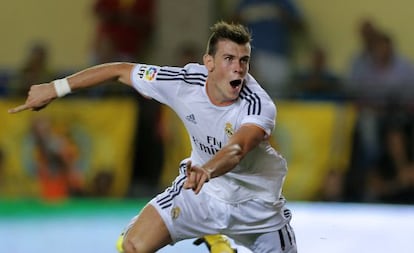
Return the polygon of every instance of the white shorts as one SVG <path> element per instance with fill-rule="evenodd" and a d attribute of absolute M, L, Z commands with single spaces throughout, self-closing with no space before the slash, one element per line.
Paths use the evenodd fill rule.
<path fill-rule="evenodd" d="M 235 204 L 223 202 L 201 191 L 198 195 L 195 195 L 192 190 L 186 190 L 182 188 L 186 177 L 182 174 L 176 178 L 171 186 L 150 201 L 150 204 L 154 206 L 164 221 L 170 233 L 173 243 L 181 240 L 200 237 L 205 235 L 214 234 L 221 234 L 226 235 L 254 252 L 296 252 L 296 246 L 294 233 L 289 224 L 291 217 L 291 213 L 289 209 L 284 208 L 284 200 L 276 205 L 255 199 Z"/>

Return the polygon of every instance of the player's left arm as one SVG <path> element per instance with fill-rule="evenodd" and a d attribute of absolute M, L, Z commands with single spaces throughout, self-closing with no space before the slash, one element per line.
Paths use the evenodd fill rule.
<path fill-rule="evenodd" d="M 250 151 L 259 145 L 267 136 L 266 132 L 260 127 L 254 124 L 243 124 L 234 134 L 229 140 L 229 142 L 212 157 L 208 162 L 201 166 L 191 165 L 191 161 L 187 165 L 187 179 L 184 185 L 185 189 L 193 189 L 196 194 L 200 191 L 205 182 L 207 182 L 212 178 L 220 176 L 230 171 L 237 166 L 240 162 L 248 153 Z"/>

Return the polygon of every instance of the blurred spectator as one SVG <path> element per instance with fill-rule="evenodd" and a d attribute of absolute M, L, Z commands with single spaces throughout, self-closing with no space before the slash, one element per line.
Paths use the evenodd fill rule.
<path fill-rule="evenodd" d="M 12 96 L 22 96 L 26 95 L 29 89 L 30 85 L 43 83 L 55 79 L 55 73 L 50 69 L 49 62 L 49 51 L 45 43 L 36 43 L 31 46 L 29 51 L 23 64 L 19 70 L 14 80 L 10 80 L 9 93 Z"/>
<path fill-rule="evenodd" d="M 302 14 L 298 7 L 293 0 L 241 0 L 239 4 L 236 8 L 236 15 L 235 19 L 247 25 L 252 32 L 253 37 L 252 46 L 254 49 L 252 53 L 251 66 L 252 66 L 251 73 L 268 92 L 272 96 L 284 96 L 288 89 L 288 85 L 291 79 L 292 71 L 292 62 L 291 41 L 293 33 L 303 32 L 305 27 Z"/>
<path fill-rule="evenodd" d="M 133 169 L 131 177 L 131 183 L 129 191 L 129 195 L 132 197 L 151 197 L 158 193 L 160 188 L 160 178 L 162 170 L 164 153 L 163 146 L 163 139 L 162 129 L 160 124 L 161 110 L 161 106 L 156 100 L 148 100 L 141 96 L 138 96 L 138 103 L 139 107 L 138 114 L 138 126 L 135 132 L 134 147 L 134 151 L 136 155 L 133 156 Z"/>
<path fill-rule="evenodd" d="M 82 176 L 76 167 L 76 163 L 78 156 L 78 151 L 76 146 L 71 140 L 67 133 L 62 132 L 58 132 L 53 129 L 51 120 L 46 117 L 38 117 L 33 119 L 31 127 L 31 134 L 25 145 L 32 145 L 33 158 L 28 158 L 34 161 L 34 173 L 38 176 L 40 184 L 42 197 L 49 200 L 54 200 L 66 198 L 72 196 L 78 196 L 83 194 L 84 188 L 84 184 Z"/>
<path fill-rule="evenodd" d="M 373 53 L 374 43 L 375 45 L 379 32 L 380 32 L 371 19 L 365 18 L 360 21 L 358 25 L 357 30 L 359 37 L 360 44 L 360 48 L 353 56 L 349 65 L 349 72 L 348 76 L 350 80 L 347 84 L 349 85 L 349 91 L 355 93 L 350 95 L 352 96 L 357 96 L 356 90 L 361 83 L 356 82 L 355 77 L 359 77 L 366 67 L 371 62 L 371 58 Z"/>
<path fill-rule="evenodd" d="M 97 20 L 97 24 L 93 44 L 93 64 L 102 63 L 113 61 L 135 61 L 142 58 L 151 41 L 154 28 L 154 24 L 155 2 L 151 0 L 96 0 L 93 6 L 93 11 Z"/>
<path fill-rule="evenodd" d="M 353 144 L 350 168 L 346 176 L 345 192 L 346 200 L 351 201 L 362 201 L 364 198 L 364 193 L 366 189 L 366 180 L 368 171 L 375 164 L 380 151 L 378 124 L 375 112 L 372 108 L 363 106 L 360 110 L 357 119 L 353 139 Z M 374 23 L 370 19 L 364 18 L 358 23 L 357 35 L 359 36 L 360 48 L 353 57 L 349 65 L 349 72 L 347 77 L 345 89 L 349 97 L 363 103 L 364 101 L 358 98 L 359 94 L 358 89 L 363 84 L 356 81 L 354 76 L 359 76 L 362 70 L 366 68 L 371 62 L 373 48 L 378 36 L 379 30 Z"/>
<path fill-rule="evenodd" d="M 392 180 L 392 174 L 399 169 L 393 165 L 400 164 L 398 157 L 407 152 L 408 147 L 413 144 L 395 146 L 395 141 L 389 142 L 391 136 L 393 140 L 407 138 L 406 128 L 401 126 L 406 124 L 400 120 L 409 118 L 404 98 L 411 96 L 414 79 L 414 69 L 412 63 L 406 58 L 398 53 L 391 38 L 371 23 L 373 22 L 363 21 L 360 28 L 363 45 L 363 50 L 351 64 L 351 69 L 347 85 L 352 98 L 354 98 L 359 110 L 355 131 L 352 164 L 348 174 L 346 189 L 347 199 L 353 201 L 367 200 L 372 201 L 379 201 L 388 192 L 385 179 Z M 400 150 L 399 155 L 395 157 L 395 150 Z"/>
<path fill-rule="evenodd" d="M 95 32 L 93 36 L 91 58 L 92 65 L 117 61 L 127 61 L 134 62 L 138 60 L 143 61 L 150 47 L 154 31 L 155 9 L 155 2 L 150 0 L 95 0 L 93 7 L 93 13 L 97 22 Z M 131 90 L 124 87 L 119 88 L 115 80 L 107 81 L 106 85 L 84 91 L 83 94 L 90 97 L 96 97 L 116 95 L 131 95 Z"/>
<path fill-rule="evenodd" d="M 326 52 L 322 48 L 318 47 L 314 47 L 311 53 L 309 61 L 309 65 L 306 70 L 300 71 L 294 77 L 293 83 L 295 84 L 295 89 L 293 92 L 293 96 L 297 98 L 306 99 L 320 99 L 324 100 L 331 99 L 337 99 L 342 97 L 341 90 L 341 85 L 340 78 L 332 71 L 330 69 L 327 63 L 327 59 Z"/>
<path fill-rule="evenodd" d="M 146 53 L 151 43 L 155 26 L 155 8 L 156 2 L 151 0 L 96 0 L 93 9 L 98 22 L 93 44 L 93 63 L 103 63 L 115 61 L 145 61 Z M 138 121 L 135 140 L 135 149 L 137 154 L 134 158 L 134 163 L 130 188 L 129 195 L 136 196 L 151 196 L 157 192 L 158 188 L 158 180 L 162 165 L 162 155 L 162 149 L 160 137 L 152 130 L 157 128 L 158 120 L 160 113 L 160 107 L 155 101 L 143 102 L 143 97 L 138 97 L 139 112 L 137 117 Z M 110 82 L 105 86 L 101 86 L 90 91 L 96 96 L 112 94 L 115 86 Z M 126 94 L 132 92 L 128 89 L 124 89 Z M 117 85 L 115 90 L 120 91 Z M 102 178 L 98 179 L 99 183 Z"/>
<path fill-rule="evenodd" d="M 352 66 L 352 69 L 358 69 L 351 72 L 349 79 L 349 81 L 357 93 L 360 99 L 369 99 L 379 103 L 387 102 L 390 99 L 397 99 L 399 100 L 404 97 L 404 93 L 412 90 L 411 86 L 413 86 L 414 78 L 414 66 L 408 59 L 398 53 L 395 48 L 392 38 L 388 35 L 382 32 L 378 32 L 374 41 L 371 45 L 371 48 L 364 61 L 357 62 L 356 66 Z"/>
<path fill-rule="evenodd" d="M 367 200 L 371 201 L 404 204 L 414 204 L 414 166 L 410 150 L 411 152 L 410 144 L 411 145 L 412 138 L 408 138 L 412 135 L 412 124 L 407 124 L 408 122 L 404 119 L 401 121 L 395 121 L 391 124 L 388 124 L 384 132 L 383 140 L 384 152 L 380 160 L 379 165 L 376 170 L 370 171 L 367 183 Z"/>

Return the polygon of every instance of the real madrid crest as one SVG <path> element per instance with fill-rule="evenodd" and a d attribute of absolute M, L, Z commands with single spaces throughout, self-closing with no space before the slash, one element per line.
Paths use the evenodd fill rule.
<path fill-rule="evenodd" d="M 181 211 L 179 207 L 173 207 L 171 210 L 171 215 L 172 219 L 177 219 L 179 216 Z"/>
<path fill-rule="evenodd" d="M 234 133 L 234 131 L 233 127 L 231 123 L 227 122 L 225 126 L 225 132 L 227 136 L 228 137 L 230 138 Z"/>

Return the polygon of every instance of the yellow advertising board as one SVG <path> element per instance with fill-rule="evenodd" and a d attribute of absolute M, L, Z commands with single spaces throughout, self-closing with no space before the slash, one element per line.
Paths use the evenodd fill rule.
<path fill-rule="evenodd" d="M 26 111 L 13 115 L 7 113 L 7 109 L 15 106 L 23 101 L 0 100 L 1 121 L 0 126 L 0 148 L 1 152 L 0 171 L 0 196 L 15 197 L 32 197 L 59 198 L 74 194 L 117 196 L 123 196 L 128 189 L 130 171 L 132 167 L 133 145 L 133 138 L 136 128 L 138 108 L 134 101 L 126 99 L 89 100 L 65 98 L 55 101 L 42 111 L 36 112 Z"/>
<path fill-rule="evenodd" d="M 350 160 L 352 143 L 352 134 L 355 122 L 355 108 L 350 104 L 345 103 L 292 101 L 278 101 L 277 106 L 278 110 L 276 126 L 272 140 L 273 144 L 277 149 L 286 159 L 288 163 L 288 174 L 285 183 L 284 194 L 288 199 L 303 200 L 318 200 L 318 196 L 325 179 L 330 171 L 342 173 L 348 168 Z"/>

